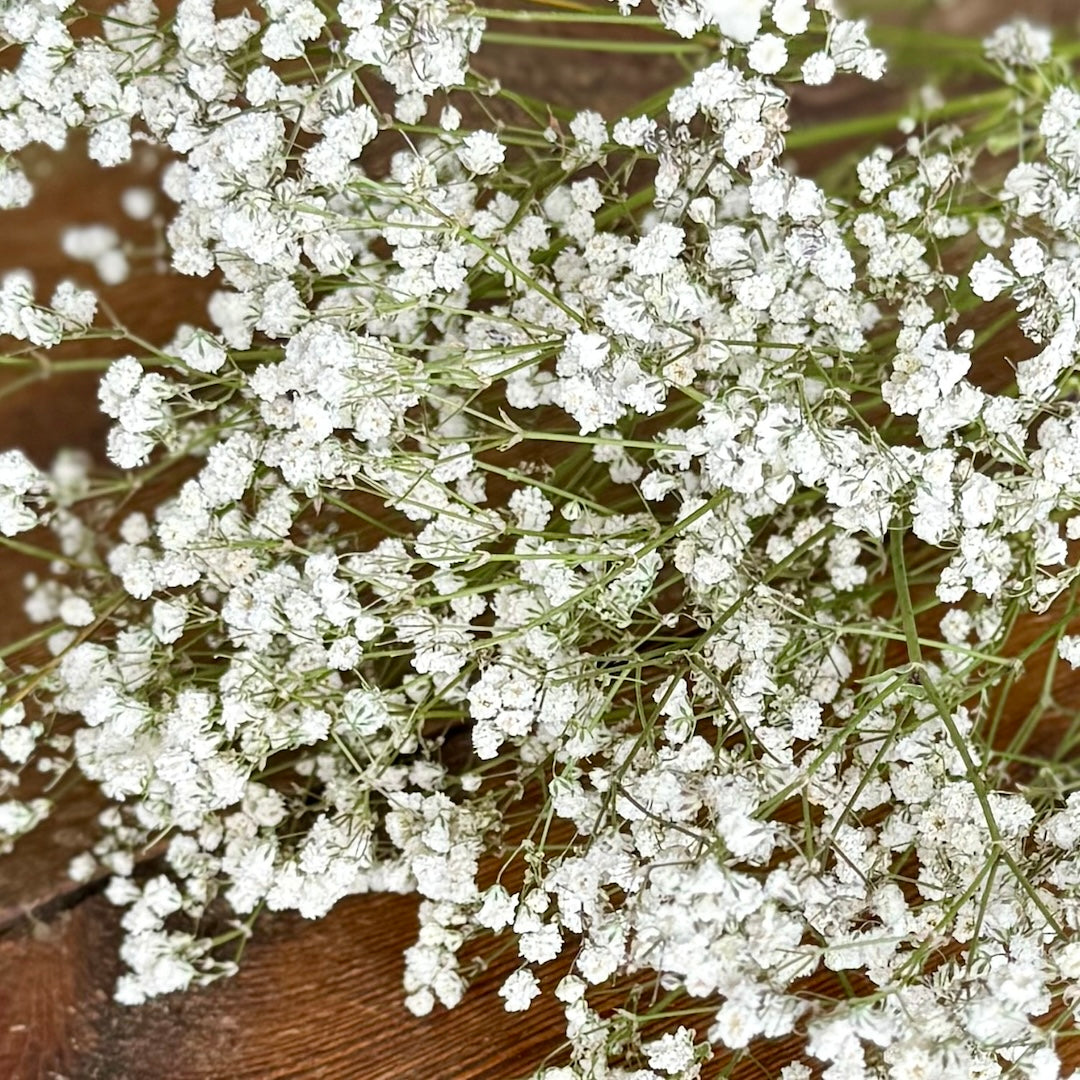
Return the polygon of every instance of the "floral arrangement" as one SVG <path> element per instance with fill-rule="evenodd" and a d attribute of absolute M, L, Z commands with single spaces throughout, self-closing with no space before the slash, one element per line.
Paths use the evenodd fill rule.
<path fill-rule="evenodd" d="M 1020 20 L 981 41 L 916 37 L 933 60 L 896 110 L 816 125 L 791 124 L 791 98 L 837 78 L 879 80 L 887 62 L 870 29 L 820 0 L 666 0 L 485 10 L 463 0 L 262 0 L 260 14 L 216 18 L 211 0 L 181 0 L 166 17 L 148 0 L 87 11 L 62 0 L 10 0 L 0 12 L 0 205 L 18 208 L 33 197 L 19 152 L 84 131 L 90 158 L 114 167 L 144 144 L 161 149 L 162 235 L 170 272 L 214 281 L 206 322 L 152 343 L 126 332 L 86 287 L 64 282 L 46 302 L 23 271 L 0 285 L 0 332 L 15 340 L 3 363 L 34 370 L 50 347 L 80 341 L 89 359 L 51 361 L 53 371 L 99 363 L 112 473 L 66 453 L 46 472 L 13 449 L 0 456 L 0 530 L 8 547 L 45 558 L 25 605 L 40 631 L 6 647 L 0 714 L 0 846 L 7 849 L 48 815 L 59 781 L 76 769 L 109 799 L 96 842 L 70 866 L 78 881 L 106 875 L 126 933 L 117 999 L 131 1004 L 228 975 L 264 910 L 323 917 L 342 897 L 376 889 L 420 894 L 420 935 L 406 955 L 405 1004 L 416 1013 L 457 1005 L 486 955 L 510 946 L 521 962 L 499 991 L 511 1012 L 552 991 L 566 1009 L 566 1057 L 534 1065 L 546 1079 L 694 1077 L 773 1042 L 791 1049 L 781 1080 L 1054 1077 L 1080 984 L 1080 730 L 1052 694 L 1057 663 L 1080 665 L 1080 636 L 1071 634 L 1080 532 L 1080 101 L 1067 46 Z M 475 74 L 473 53 L 536 25 L 683 59 L 685 78 L 621 118 L 561 110 Z M 65 250 L 115 282 L 135 267 L 115 232 L 85 227 L 65 234 Z M 1040 649 L 1050 653 L 1041 696 L 1012 729 L 1002 723 L 1013 686 Z M 95 361 L 94 343 L 127 335 L 131 356 Z M 1041 722 L 1055 716 L 1063 736 L 1050 750 L 1031 750 Z M 127 192 L 131 215 L 149 217 L 158 194 Z"/>

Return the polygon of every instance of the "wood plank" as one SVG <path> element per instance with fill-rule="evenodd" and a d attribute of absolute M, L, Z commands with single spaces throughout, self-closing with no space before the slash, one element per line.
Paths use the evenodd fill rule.
<path fill-rule="evenodd" d="M 292 914 L 265 918 L 244 956 L 241 974 L 198 991 L 159 999 L 133 1009 L 110 1001 L 112 983 L 119 972 L 117 913 L 101 895 L 91 894 L 68 910 L 0 941 L 0 1075 L 7 1080 L 162 1080 L 275 1080 L 296 1077 L 380 1080 L 445 1076 L 469 1080 L 518 1076 L 561 1044 L 561 1016 L 550 998 L 517 1017 L 503 1015 L 496 989 L 515 965 L 511 956 L 485 973 L 456 1011 L 415 1018 L 401 1006 L 402 953 L 415 933 L 415 902 L 407 897 L 379 895 L 347 899 L 325 920 L 307 921 Z"/>

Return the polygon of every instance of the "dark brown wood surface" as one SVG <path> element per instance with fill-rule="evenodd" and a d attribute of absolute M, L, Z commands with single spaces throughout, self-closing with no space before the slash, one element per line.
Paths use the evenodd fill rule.
<path fill-rule="evenodd" d="M 70 791 L 56 817 L 0 861 L 0 1080 L 307 1080 L 506 1080 L 526 1074 L 562 1044 L 562 1015 L 548 996 L 524 1014 L 504 1015 L 495 990 L 515 965 L 510 954 L 480 977 L 458 1009 L 417 1020 L 402 1007 L 402 953 L 416 934 L 416 900 L 398 896 L 359 896 L 341 903 L 327 918 L 313 923 L 291 915 L 263 916 L 245 953 L 240 975 L 200 990 L 127 1009 L 112 1002 L 111 992 L 120 967 L 118 915 L 96 885 L 77 886 L 66 878 L 65 865 L 84 843 L 99 804 L 89 787 Z M 59 229 L 69 223 L 114 222 L 133 235 L 117 208 L 117 193 L 130 183 L 153 183 L 154 161 L 104 173 L 87 164 L 76 143 L 66 153 L 32 155 L 39 193 L 30 209 L 0 217 L 0 272 L 16 265 L 33 268 L 43 291 L 72 270 L 59 253 Z M 611 115 L 677 76 L 677 70 L 659 61 L 580 54 L 506 52 L 482 56 L 479 66 L 528 92 L 578 106 L 591 105 Z M 95 376 L 43 376 L 17 393 L 0 397 L 0 446 L 21 446 L 44 464 L 60 446 L 81 446 L 100 456 L 106 423 L 95 408 Z M 121 320 L 146 339 L 164 340 L 179 322 L 201 319 L 206 285 L 166 275 L 142 274 L 105 294 Z M 25 629 L 18 611 L 28 560 L 6 553 L 0 556 L 0 644 L 13 639 Z M 948 7 L 938 18 L 951 29 L 983 30 L 1014 5 L 967 0 Z M 834 116 L 856 107 L 844 91 L 819 96 L 805 107 Z M 1073 0 L 1048 0 L 1033 12 L 1061 23 L 1075 16 Z M 1038 692 L 1039 664 L 1014 699 L 1017 721 Z M 774 1077 L 776 1058 L 764 1057 L 739 1075 Z M 1062 704 L 1080 703 L 1075 685 L 1057 687 Z"/>

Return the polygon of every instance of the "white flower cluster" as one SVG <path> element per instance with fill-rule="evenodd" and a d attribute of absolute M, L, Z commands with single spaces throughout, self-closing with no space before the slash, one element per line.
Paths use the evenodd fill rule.
<path fill-rule="evenodd" d="M 42 498 L 48 487 L 47 477 L 28 460 L 20 450 L 8 450 L 0 454 L 0 533 L 7 537 L 33 529 L 40 521 L 34 505 L 44 502 Z"/>
<path fill-rule="evenodd" d="M 817 179 L 790 170 L 787 78 L 819 86 L 840 71 L 878 79 L 884 55 L 827 0 L 660 0 L 661 27 L 702 44 L 700 67 L 680 86 L 627 117 L 541 110 L 507 87 L 519 118 L 492 124 L 485 99 L 501 90 L 470 70 L 485 21 L 446 0 L 268 0 L 262 15 L 217 19 L 208 0 L 180 0 L 169 22 L 146 0 L 127 0 L 86 37 L 68 4 L 13 0 L 0 15 L 0 37 L 17 47 L 0 87 L 0 205 L 28 201 L 17 153 L 81 128 L 102 165 L 126 161 L 135 138 L 168 150 L 160 187 L 173 207 L 163 228 L 173 271 L 218 279 L 205 323 L 108 363 L 98 392 L 117 475 L 101 480 L 64 458 L 47 478 L 15 450 L 0 456 L 0 530 L 6 538 L 46 521 L 62 554 L 26 603 L 52 653 L 40 666 L 3 672 L 0 795 L 14 793 L 38 752 L 55 771 L 74 763 L 114 803 L 73 875 L 109 874 L 126 933 L 118 998 L 131 1004 L 232 972 L 220 946 L 251 933 L 260 909 L 322 917 L 344 896 L 376 889 L 420 894 L 420 934 L 406 956 L 406 1003 L 416 1014 L 459 1003 L 471 975 L 461 951 L 507 933 L 521 962 L 499 991 L 508 1011 L 524 1011 L 541 992 L 538 969 L 559 959 L 571 1058 L 547 1079 L 698 1077 L 707 1059 L 747 1060 L 764 1039 L 796 1047 L 782 1078 L 842 1080 L 1059 1075 L 1054 1030 L 1039 1019 L 1074 1000 L 1080 980 L 1080 805 L 1065 767 L 1038 769 L 1026 747 L 1051 692 L 1008 747 L 995 736 L 1021 657 L 1004 652 L 1021 614 L 1057 612 L 1080 586 L 1080 420 L 1075 369 L 1080 293 L 1080 92 L 1060 74 L 1044 32 L 1017 22 L 984 43 L 1004 85 L 970 105 L 996 151 L 1018 136 L 1025 150 L 995 192 L 980 173 L 979 147 L 956 126 L 925 124 L 895 147 L 863 148 Z M 0 285 L 0 326 L 35 364 L 43 347 L 94 337 L 95 295 L 66 283 L 43 305 L 26 273 Z M 707 1019 L 698 1027 L 664 1027 L 634 993 L 626 1010 L 601 1010 L 596 988 L 648 980 Z M 66 252 L 111 281 L 134 269 L 116 233 L 93 226 L 64 234 Z M 983 372 L 1002 297 L 1033 349 Z M 0 843 L 6 850 L 50 808 L 15 795 L 0 804 Z M 1053 625 L 1058 658 L 1080 665 L 1067 613 Z M 135 873 L 148 837 L 170 837 L 151 875 Z M 238 919 L 219 935 L 193 932 L 225 904 Z M 156 213 L 146 193 L 124 196 L 133 218 Z M 60 715 L 77 718 L 70 739 L 52 730 Z"/>

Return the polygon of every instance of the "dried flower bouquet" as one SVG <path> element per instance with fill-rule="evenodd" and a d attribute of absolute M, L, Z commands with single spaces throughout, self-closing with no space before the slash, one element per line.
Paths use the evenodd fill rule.
<path fill-rule="evenodd" d="M 135 338 L 82 286 L 65 282 L 47 299 L 21 271 L 0 284 L 0 332 L 14 340 L 2 363 L 31 370 L 62 344 L 53 372 L 101 366 L 100 407 L 112 420 L 108 473 L 69 453 L 45 471 L 16 449 L 0 455 L 0 528 L 7 546 L 45 559 L 26 604 L 40 632 L 5 647 L 0 722 L 0 848 L 46 818 L 63 778 L 77 769 L 110 799 L 97 840 L 70 868 L 80 881 L 106 874 L 126 932 L 118 1000 L 131 1004 L 228 975 L 263 910 L 323 916 L 344 896 L 377 889 L 420 894 L 420 935 L 406 957 L 405 1004 L 416 1013 L 457 1005 L 485 954 L 510 945 L 521 961 L 500 992 L 510 1012 L 551 990 L 566 1008 L 566 1056 L 533 1065 L 546 1080 L 691 1078 L 736 1066 L 767 1041 L 791 1047 L 781 1080 L 1054 1077 L 1080 982 L 1080 727 L 1053 695 L 1056 664 L 1080 665 L 1080 637 L 1072 634 L 1080 533 L 1080 101 L 1067 44 L 1020 20 L 979 41 L 920 34 L 904 38 L 908 84 L 895 110 L 800 126 L 790 100 L 836 78 L 880 80 L 890 40 L 822 0 L 633 0 L 487 10 L 458 0 L 263 0 L 260 12 L 217 17 L 209 0 L 182 0 L 166 15 L 144 0 L 89 11 L 61 0 L 8 0 L 0 10 L 0 205 L 18 208 L 33 198 L 21 152 L 84 132 L 89 156 L 108 168 L 150 145 L 163 154 L 159 191 L 124 195 L 131 217 L 159 215 L 168 271 L 212 280 L 207 318 L 158 343 Z M 470 60 L 481 44 L 519 47 L 542 25 L 551 43 L 679 58 L 686 76 L 621 118 L 560 109 L 475 74 Z M 69 229 L 64 249 L 108 283 L 143 270 L 112 229 Z M 1017 726 L 1002 722 L 1024 664 L 1049 652 L 1042 693 Z M 103 362 L 94 343 L 127 335 L 131 355 Z M 1032 738 L 1052 719 L 1063 734 L 1049 751 Z"/>

